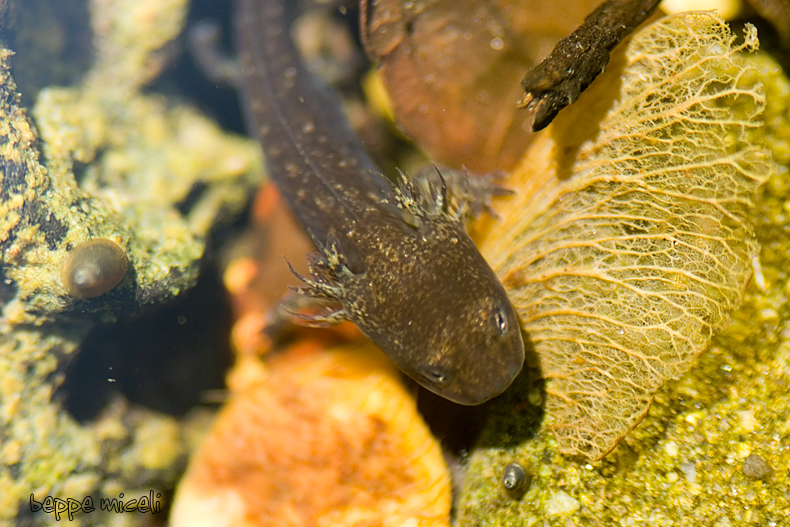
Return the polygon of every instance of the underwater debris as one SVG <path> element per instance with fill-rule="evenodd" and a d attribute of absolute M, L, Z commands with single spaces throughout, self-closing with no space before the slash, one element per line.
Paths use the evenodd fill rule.
<path fill-rule="evenodd" d="M 515 102 L 522 93 L 519 82 L 524 73 L 550 52 L 556 41 L 571 32 L 601 0 L 576 0 L 572 2 L 515 2 L 508 0 L 378 0 L 360 2 L 362 39 L 368 55 L 380 65 L 378 72 L 391 100 L 398 125 L 436 162 L 480 172 L 512 169 L 522 156 L 526 144 L 532 139 L 527 114 L 515 106 Z"/>
<path fill-rule="evenodd" d="M 543 130 L 560 110 L 576 101 L 581 93 L 606 69 L 610 51 L 639 25 L 646 21 L 659 4 L 659 0 L 610 0 L 603 3 L 585 18 L 585 22 L 569 36 L 561 40 L 548 57 L 528 72 L 521 82 L 525 92 L 517 105 L 529 112 L 532 131 Z"/>
<path fill-rule="evenodd" d="M 758 454 L 751 454 L 744 459 L 742 470 L 744 474 L 751 479 L 759 480 L 767 478 L 773 471 L 772 467 Z"/>

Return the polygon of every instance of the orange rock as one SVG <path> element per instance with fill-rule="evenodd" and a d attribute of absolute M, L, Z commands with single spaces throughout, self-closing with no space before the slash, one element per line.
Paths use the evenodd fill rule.
<path fill-rule="evenodd" d="M 274 359 L 267 368 L 247 366 L 249 374 L 218 418 L 210 434 L 193 460 L 178 490 L 171 516 L 172 527 L 270 526 L 283 527 L 310 526 L 408 526 L 420 527 L 449 526 L 450 486 L 441 451 L 416 410 L 415 403 L 399 382 L 399 374 L 382 354 L 369 344 L 317 351 L 306 349 Z M 251 387 L 250 376 L 258 375 L 259 383 Z"/>

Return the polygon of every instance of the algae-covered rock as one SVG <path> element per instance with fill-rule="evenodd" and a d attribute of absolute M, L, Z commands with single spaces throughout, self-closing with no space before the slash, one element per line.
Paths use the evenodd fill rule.
<path fill-rule="evenodd" d="M 524 162 L 527 171 L 559 173 L 563 184 L 572 185 L 576 161 L 590 151 L 579 116 L 594 121 L 626 117 L 634 120 L 628 154 L 599 162 L 600 179 L 608 190 L 629 175 L 606 171 L 635 164 L 636 175 L 653 174 L 651 154 L 667 161 L 662 178 L 677 171 L 677 179 L 652 198 L 631 199 L 652 187 L 650 181 L 619 192 L 588 196 L 592 207 L 579 213 L 572 192 L 590 189 L 586 183 L 562 194 L 546 214 L 561 217 L 578 213 L 581 223 L 605 216 L 614 204 L 641 203 L 628 209 L 629 238 L 655 236 L 644 223 L 658 210 L 671 216 L 676 199 L 702 192 L 698 205 L 686 207 L 680 225 L 690 225 L 710 214 L 712 204 L 721 215 L 690 229 L 665 221 L 667 240 L 694 241 L 694 247 L 710 256 L 684 269 L 688 257 L 679 251 L 647 277 L 680 311 L 661 322 L 667 312 L 658 302 L 628 325 L 672 331 L 674 339 L 656 341 L 623 339 L 599 326 L 591 331 L 565 332 L 567 326 L 534 316 L 546 310 L 546 302 L 521 313 L 539 358 L 491 408 L 491 419 L 471 457 L 459 507 L 459 525 L 652 525 L 733 525 L 751 522 L 787 526 L 790 510 L 786 470 L 772 472 L 761 480 L 744 473 L 745 460 L 754 453 L 770 467 L 788 467 L 790 454 L 782 445 L 790 444 L 788 331 L 786 262 L 790 252 L 785 202 L 790 197 L 785 168 L 775 171 L 759 151 L 765 143 L 780 163 L 787 163 L 788 85 L 778 68 L 764 56 L 750 55 L 721 62 L 732 41 L 715 15 L 697 14 L 675 16 L 634 35 L 630 51 L 646 36 L 678 44 L 657 50 L 654 66 L 680 59 L 676 72 L 663 75 L 679 92 L 646 91 L 648 110 L 634 114 L 618 113 L 617 94 L 651 85 L 651 72 L 642 61 L 636 71 L 611 72 L 579 100 L 574 121 L 558 122 L 549 136 L 532 147 Z M 606 240 L 596 238 L 598 223 L 581 232 L 569 221 L 561 227 L 574 233 L 585 259 L 576 263 L 568 252 L 549 290 L 568 302 L 549 305 L 558 314 L 580 313 L 576 302 L 592 289 L 589 278 L 606 278 L 633 291 L 651 290 L 626 272 L 655 264 L 662 249 L 656 245 L 626 266 L 629 255 L 616 257 L 607 241 L 618 240 L 623 232 L 604 232 Z M 624 352 L 653 371 L 666 361 L 670 367 L 662 375 L 666 380 L 688 369 L 707 343 L 712 330 L 726 323 L 728 310 L 736 307 L 749 275 L 748 264 L 758 269 L 740 307 L 689 373 L 648 394 L 638 368 L 624 367 L 616 353 Z M 635 398 L 650 406 L 649 415 L 602 461 L 591 463 L 559 453 L 564 451 L 596 458 L 611 448 L 626 431 L 610 408 L 634 408 Z M 627 331 L 611 306 L 621 304 L 629 312 L 641 309 L 639 297 L 622 292 L 614 297 L 600 296 L 586 314 L 593 320 L 607 312 L 609 321 Z M 502 470 L 513 461 L 530 468 L 531 485 L 522 496 L 512 497 L 501 486 Z M 764 247 L 759 260 L 748 261 L 751 230 Z M 682 114 L 681 126 L 657 126 L 665 133 L 643 134 L 638 130 L 675 119 Z M 670 146 L 679 142 L 698 146 L 681 151 L 682 164 L 674 163 Z M 722 171 L 697 182 L 696 170 L 718 164 Z M 501 255 L 508 240 L 490 239 L 483 248 Z M 679 354 L 675 339 L 699 341 L 685 354 Z M 575 426 L 584 432 L 569 442 L 562 430 Z M 592 384 L 571 384 L 575 376 L 592 374 Z M 527 245 L 544 233 L 526 233 L 517 242 Z M 751 188 L 732 186 L 737 176 L 752 180 Z M 709 282 L 699 290 L 688 284 L 701 276 Z M 753 193 L 757 183 L 771 176 L 758 198 Z M 615 399 L 590 405 L 584 398 L 605 398 L 617 394 Z M 694 103 L 700 96 L 713 103 L 724 92 L 720 101 L 707 107 Z M 625 414 L 635 425 L 646 410 Z M 690 318 L 702 323 L 696 333 L 688 333 Z M 623 147 L 610 137 L 600 150 Z M 527 283 L 546 279 L 525 273 L 520 279 Z M 570 342 L 580 352 L 574 355 L 561 351 Z M 708 149 L 719 140 L 723 150 L 717 156 Z M 561 279 L 562 273 L 580 276 L 573 284 Z M 683 99 L 682 109 L 659 108 Z M 493 267 L 502 269 L 504 258 L 493 257 Z M 589 417 L 609 405 L 601 420 Z M 543 229 L 558 232 L 552 218 Z M 716 263 L 726 253 L 727 270 Z M 530 180 L 534 189 L 541 189 L 544 181 Z M 644 48 L 634 56 L 650 59 Z M 543 196 L 547 209 L 554 198 Z M 566 412 L 577 412 L 574 424 Z M 558 245 L 557 237 L 544 242 Z"/>
<path fill-rule="evenodd" d="M 167 54 L 160 49 L 177 35 L 184 23 L 187 1 L 97 1 L 92 3 L 92 22 L 97 44 L 95 63 L 78 86 L 42 88 L 33 109 L 40 139 L 21 105 L 9 75 L 6 56 L 2 66 L 6 76 L 3 118 L 9 128 L 4 157 L 11 164 L 17 156 L 21 161 L 5 172 L 0 193 L 0 205 L 5 213 L 0 239 L 3 246 L 2 271 L 12 291 L 3 316 L 11 323 L 51 320 L 62 314 L 131 313 L 141 306 L 167 301 L 195 284 L 207 234 L 217 219 L 241 209 L 261 172 L 259 147 L 248 140 L 224 134 L 218 126 L 187 106 L 174 104 L 160 96 L 139 94 L 139 90 L 161 71 Z M 82 300 L 68 294 L 60 282 L 60 268 L 67 252 L 82 241 L 104 237 L 120 245 L 128 255 L 130 270 L 118 287 L 96 299 Z"/>
<path fill-rule="evenodd" d="M 142 518 L 138 515 L 117 518 L 114 513 L 99 511 L 99 499 L 118 498 L 119 493 L 126 493 L 127 499 L 152 492 L 162 496 L 184 466 L 191 438 L 192 423 L 139 408 L 133 408 L 118 399 L 90 424 L 80 425 L 61 408 L 55 393 L 63 378 L 60 368 L 61 361 L 75 350 L 85 330 L 84 325 L 46 334 L 38 329 L 10 328 L 3 324 L 0 339 L 0 486 L 0 526 L 55 525 L 54 515 L 31 509 L 31 496 L 40 503 L 49 495 L 64 500 L 71 498 L 81 501 L 85 496 L 91 496 L 98 510 L 91 513 L 76 513 L 69 525 L 107 525 L 112 517 L 115 525 L 136 525 Z"/>
<path fill-rule="evenodd" d="M 99 507 L 101 498 L 132 499 L 152 493 L 159 501 L 159 512 L 167 508 L 166 492 L 184 465 L 194 418 L 178 419 L 131 406 L 118 397 L 90 423 L 78 423 L 62 406 L 64 373 L 89 331 L 100 322 L 138 313 L 144 308 L 169 301 L 193 286 L 198 276 L 209 230 L 220 220 L 238 214 L 263 172 L 259 147 L 249 140 L 229 135 L 195 110 L 156 94 L 141 95 L 140 90 L 159 74 L 169 55 L 167 46 L 183 28 L 188 0 L 95 0 L 88 3 L 97 48 L 91 68 L 77 85 L 41 88 L 30 114 L 23 104 L 9 70 L 9 60 L 25 61 L 24 48 L 0 51 L 0 337 L 0 525 L 54 525 L 55 515 L 32 507 L 31 495 L 39 502 L 50 496 L 64 500 L 92 497 L 96 510 L 59 519 L 72 525 L 139 525 L 151 521 L 152 514 L 110 512 Z M 104 239 L 112 249 L 112 269 L 124 277 L 95 292 L 63 287 L 61 270 L 69 250 L 95 239 Z M 108 371 L 107 383 L 116 381 Z M 82 280 L 67 273 L 68 280 Z M 19 2 L 18 9 L 31 7 Z"/>

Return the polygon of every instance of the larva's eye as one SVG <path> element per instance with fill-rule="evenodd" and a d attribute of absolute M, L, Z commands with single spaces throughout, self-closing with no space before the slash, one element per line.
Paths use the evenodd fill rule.
<path fill-rule="evenodd" d="M 446 385 L 450 381 L 451 377 L 449 373 L 444 369 L 435 366 L 424 369 L 421 373 L 421 376 L 428 382 L 433 385 Z"/>
<path fill-rule="evenodd" d="M 498 307 L 495 312 L 494 316 L 494 320 L 497 328 L 501 335 L 506 334 L 509 328 L 509 326 L 506 313 L 504 308 Z"/>

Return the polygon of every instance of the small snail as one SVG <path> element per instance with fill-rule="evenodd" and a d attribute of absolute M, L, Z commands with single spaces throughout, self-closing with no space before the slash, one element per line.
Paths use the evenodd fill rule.
<path fill-rule="evenodd" d="M 520 498 L 529 487 L 531 480 L 530 476 L 522 464 L 515 462 L 511 462 L 503 470 L 501 479 L 501 483 L 506 492 L 511 496 L 515 498 Z"/>
<path fill-rule="evenodd" d="M 108 292 L 120 283 L 127 271 L 128 265 L 128 260 L 124 249 L 116 243 L 107 239 L 93 239 L 81 243 L 68 252 L 61 269 L 61 280 L 64 288 L 70 295 L 83 299 L 96 297 Z"/>

